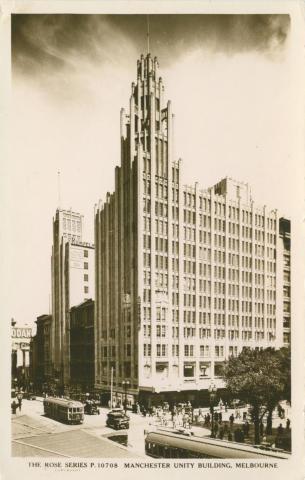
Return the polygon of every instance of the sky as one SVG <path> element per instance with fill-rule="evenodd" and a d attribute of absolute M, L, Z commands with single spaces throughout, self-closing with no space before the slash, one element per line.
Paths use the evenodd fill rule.
<path fill-rule="evenodd" d="M 93 241 L 93 219 L 94 205 L 114 188 L 114 167 L 120 163 L 119 113 L 121 107 L 128 107 L 132 81 L 136 81 L 136 61 L 147 49 L 147 15 L 26 15 L 12 15 L 12 86 L 11 109 L 13 138 L 10 163 L 5 166 L 9 186 L 6 200 L 10 219 L 8 232 L 9 260 L 7 311 L 19 323 L 32 325 L 38 316 L 49 311 L 51 276 L 52 219 L 58 206 L 83 213 L 85 220 L 84 241 Z M 296 69 L 291 39 L 293 28 L 289 15 L 149 15 L 150 49 L 152 56 L 157 56 L 165 88 L 165 99 L 171 99 L 175 116 L 175 159 L 182 158 L 184 183 L 192 184 L 197 180 L 201 188 L 208 188 L 227 175 L 250 184 L 254 200 L 259 204 L 278 209 L 282 215 L 291 216 L 295 202 L 294 187 L 297 173 L 294 167 L 294 152 L 296 141 L 294 74 Z"/>

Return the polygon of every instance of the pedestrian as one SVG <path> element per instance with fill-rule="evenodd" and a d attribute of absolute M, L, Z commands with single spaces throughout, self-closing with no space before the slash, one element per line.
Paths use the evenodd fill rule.
<path fill-rule="evenodd" d="M 244 411 L 243 414 L 243 421 L 246 421 L 247 419 L 247 411 Z"/>
<path fill-rule="evenodd" d="M 289 430 L 290 428 L 290 423 L 291 423 L 289 418 L 287 418 L 286 423 L 286 430 Z"/>
<path fill-rule="evenodd" d="M 232 413 L 229 418 L 230 424 L 230 426 L 233 426 L 234 420 L 234 414 Z"/>
<path fill-rule="evenodd" d="M 220 426 L 219 431 L 219 439 L 220 439 L 222 440 L 224 436 L 224 427 L 222 426 Z"/>
<path fill-rule="evenodd" d="M 182 426 L 183 423 L 183 419 L 181 411 L 178 415 L 178 426 Z"/>
<path fill-rule="evenodd" d="M 176 429 L 177 427 L 177 415 L 174 413 L 172 418 L 173 428 Z"/>
<path fill-rule="evenodd" d="M 259 426 L 260 430 L 260 435 L 263 436 L 264 432 L 264 426 L 262 420 L 260 423 L 260 428 Z"/>
<path fill-rule="evenodd" d="M 17 395 L 17 396 L 19 411 L 21 411 L 22 401 L 23 396 L 21 392 L 20 391 Z"/>
<path fill-rule="evenodd" d="M 198 422 L 200 425 L 205 424 L 206 419 L 205 416 L 203 416 L 201 409 L 200 412 L 198 416 Z"/>
<path fill-rule="evenodd" d="M 282 418 L 282 410 L 283 410 L 280 404 L 279 403 L 277 407 L 278 413 L 279 418 Z"/>
<path fill-rule="evenodd" d="M 248 437 L 249 435 L 249 425 L 248 421 L 245 421 L 244 425 L 243 423 L 243 430 L 245 437 Z"/>
<path fill-rule="evenodd" d="M 12 413 L 15 414 L 16 414 L 17 406 L 17 404 L 15 400 L 14 399 L 11 405 Z"/>
<path fill-rule="evenodd" d="M 239 428 L 237 428 L 234 433 L 234 439 L 236 442 L 243 443 L 244 441 L 244 435 L 241 429 Z"/>
<path fill-rule="evenodd" d="M 222 421 L 222 412 L 219 412 L 218 417 L 220 424 Z"/>
<path fill-rule="evenodd" d="M 183 417 L 183 428 L 187 428 L 188 422 L 189 422 L 189 418 L 188 414 L 184 414 Z"/>
<path fill-rule="evenodd" d="M 284 430 L 281 422 L 277 429 L 278 435 L 282 435 Z"/>

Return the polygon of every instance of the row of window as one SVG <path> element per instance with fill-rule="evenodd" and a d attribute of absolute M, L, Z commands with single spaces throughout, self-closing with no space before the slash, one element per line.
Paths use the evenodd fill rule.
<path fill-rule="evenodd" d="M 64 217 L 63 220 L 63 229 L 75 232 L 81 232 L 81 222 L 78 220 L 74 220 L 69 217 Z"/>
<path fill-rule="evenodd" d="M 168 346 L 164 344 L 156 344 L 156 357 L 167 357 L 168 353 Z M 195 347 L 194 345 L 190 345 L 186 344 L 188 345 L 184 345 L 184 357 L 194 357 Z M 205 357 L 210 357 L 210 345 L 200 345 L 200 356 Z M 143 343 L 143 353 L 144 357 L 151 357 L 151 344 L 147 343 Z M 224 346 L 214 346 L 214 353 L 215 357 L 224 357 Z M 172 345 L 172 356 L 179 356 L 179 345 Z"/>
<path fill-rule="evenodd" d="M 167 236 L 168 228 L 168 223 L 164 220 L 156 220 L 156 232 Z M 188 227 L 184 226 L 184 239 L 195 242 L 196 238 L 196 231 L 194 227 Z M 211 241 L 211 233 L 200 229 L 199 232 L 199 241 L 209 245 Z M 214 233 L 214 239 L 215 245 L 225 247 L 225 236 Z M 233 238 L 229 237 L 228 244 L 229 249 L 238 250 L 239 248 L 239 238 Z M 229 233 L 239 235 L 239 228 L 238 224 L 232 224 L 229 221 L 228 228 Z M 200 225 L 210 229 L 211 221 L 210 217 L 200 216 L 201 220 Z M 242 228 L 242 237 L 252 239 L 252 229 L 244 226 Z M 255 229 L 255 242 L 264 242 L 264 232 Z M 252 253 L 252 243 L 243 241 L 242 246 L 242 252 Z M 276 235 L 267 233 L 267 242 L 270 244 L 276 244 Z M 164 208 L 159 206 L 159 202 L 156 202 L 156 215 L 166 216 L 164 212 Z M 150 200 L 144 198 L 144 209 L 145 213 L 150 213 Z M 215 218 L 215 228 L 218 228 L 221 232 L 225 232 L 225 226 L 223 221 L 220 225 Z M 144 221 L 144 229 L 150 232 L 150 218 L 148 223 Z M 173 234 L 178 237 L 178 225 L 173 225 Z M 269 254 L 271 259 L 275 255 L 273 247 L 271 248 Z M 178 220 L 178 208 L 175 216 L 173 215 Z M 187 223 L 196 223 L 191 221 Z M 260 251 L 260 249 L 256 249 L 256 251 Z"/>
<path fill-rule="evenodd" d="M 196 310 L 183 310 L 183 319 L 184 323 L 195 323 L 196 319 Z M 199 323 L 209 325 L 211 324 L 211 312 L 205 312 L 199 311 Z M 157 321 L 166 321 L 167 317 L 167 309 L 162 307 L 157 307 L 156 312 L 156 317 Z M 225 314 L 216 312 L 214 314 L 214 321 L 216 325 L 225 324 Z M 250 302 L 242 301 L 242 313 L 252 315 L 252 303 Z M 238 315 L 230 313 L 228 315 L 228 325 L 239 325 Z M 143 321 L 151 321 L 151 308 L 144 306 L 143 309 Z M 267 304 L 266 307 L 266 314 L 269 316 L 275 316 L 276 310 L 275 305 Z M 179 311 L 173 308 L 172 313 L 172 322 L 179 322 Z M 255 303 L 255 313 L 264 314 L 264 305 Z M 284 302 L 284 311 L 290 312 L 290 302 Z M 243 315 L 241 319 L 248 319 L 247 315 Z M 251 322 L 250 317 L 249 320 Z"/>
<path fill-rule="evenodd" d="M 196 302 L 196 295 L 191 293 L 183 293 L 183 307 L 196 307 L 197 304 L 199 308 L 210 309 L 211 307 L 211 297 L 209 296 L 198 295 L 199 302 Z M 237 298 L 227 298 L 227 308 L 231 311 L 239 311 L 239 305 L 242 312 L 252 312 L 252 301 L 242 300 L 241 301 Z M 259 302 L 259 300 L 264 301 L 264 295 L 262 289 L 255 289 L 255 296 L 254 311 L 257 313 L 264 313 L 264 304 Z M 226 299 L 224 298 L 214 297 L 214 310 L 226 310 Z M 167 276 L 159 274 L 157 286 L 161 286 L 167 289 Z M 238 297 L 239 293 L 239 287 L 235 285 L 229 285 L 229 295 Z M 151 300 L 151 289 L 144 289 L 143 294 L 143 299 L 144 303 L 149 303 Z M 242 287 L 244 290 L 243 297 L 251 298 L 252 294 L 252 289 L 249 287 Z M 276 291 L 268 291 L 267 301 L 276 301 Z M 179 305 L 179 294 L 173 291 L 172 296 L 172 301 L 173 305 Z M 275 304 L 267 304 L 266 306 L 268 314 L 275 314 Z M 213 293 L 219 293 L 218 288 Z M 287 305 L 283 308 L 288 308 Z"/>
<path fill-rule="evenodd" d="M 168 346 L 164 344 L 156 344 L 156 357 L 167 357 L 168 353 Z M 200 357 L 210 357 L 212 352 L 212 347 L 209 345 L 199 345 L 199 353 Z M 195 356 L 195 346 L 186 344 L 184 347 L 184 357 L 190 358 Z M 213 350 L 214 352 L 214 357 L 219 357 L 223 358 L 225 349 L 223 345 L 216 345 Z M 152 344 L 148 343 L 143 345 L 143 353 L 144 357 L 151 357 L 151 345 Z M 238 346 L 229 346 L 229 356 L 237 356 L 238 352 Z M 246 341 L 252 340 L 252 332 L 243 331 L 242 334 L 242 339 Z M 179 345 L 172 345 L 172 356 L 179 357 Z M 254 337 L 256 341 L 264 340 L 264 332 L 256 332 Z M 272 341 L 276 338 L 272 332 L 268 332 L 267 337 L 268 341 Z M 183 375 L 186 376 L 194 376 L 194 371 L 195 365 L 186 366 L 187 368 L 192 366 L 190 375 Z M 209 366 L 205 365 L 201 370 L 204 370 L 204 374 Z M 163 366 L 160 371 L 164 372 Z M 167 368 L 164 369 L 167 371 Z"/>

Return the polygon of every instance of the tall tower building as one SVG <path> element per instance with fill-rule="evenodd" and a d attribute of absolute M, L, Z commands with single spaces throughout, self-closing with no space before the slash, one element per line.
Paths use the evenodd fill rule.
<path fill-rule="evenodd" d="M 100 202 L 95 213 L 96 270 L 95 345 L 96 360 L 95 387 L 109 394 L 112 373 L 115 399 L 123 401 L 126 389 L 130 403 L 136 398 L 147 404 L 164 400 L 170 401 L 189 400 L 200 403 L 200 397 L 205 395 L 212 380 L 220 388 L 224 387 L 221 375 L 223 361 L 231 355 L 237 355 L 244 347 L 261 348 L 269 346 L 280 347 L 283 343 L 283 300 L 277 296 L 277 279 L 284 274 L 277 254 L 279 239 L 279 219 L 277 211 L 257 206 L 254 202 L 248 185 L 226 177 L 210 189 L 200 189 L 197 182 L 194 186 L 183 186 L 182 162 L 173 158 L 173 116 L 170 100 L 165 104 L 162 78 L 158 76 L 158 61 L 149 54 L 137 61 L 137 83 L 132 83 L 129 111 L 121 110 L 121 165 L 115 169 L 115 192 L 107 194 L 105 202 Z"/>
<path fill-rule="evenodd" d="M 88 299 L 94 299 L 94 245 L 82 241 L 83 223 L 83 217 L 81 214 L 68 210 L 57 209 L 53 223 L 53 240 L 51 264 L 52 270 L 52 315 L 53 319 L 52 338 L 52 361 L 54 373 L 62 386 L 69 384 L 70 374 L 70 355 L 69 322 L 70 308 Z"/>
<path fill-rule="evenodd" d="M 279 258 L 282 263 L 282 268 L 278 269 L 281 272 L 278 285 L 278 294 L 283 296 L 283 344 L 288 347 L 290 345 L 291 335 L 291 274 L 290 270 L 291 266 L 290 223 L 288 219 L 282 218 L 280 220 L 280 230 L 279 251 L 280 253 Z M 282 290 L 280 283 L 282 280 Z"/>

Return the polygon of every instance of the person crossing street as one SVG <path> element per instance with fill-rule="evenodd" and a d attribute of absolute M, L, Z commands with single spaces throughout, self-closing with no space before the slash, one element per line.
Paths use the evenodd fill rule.
<path fill-rule="evenodd" d="M 21 411 L 22 404 L 22 400 L 23 396 L 21 390 L 17 395 L 17 396 L 19 411 Z"/>

